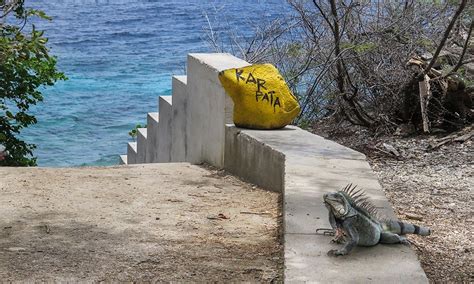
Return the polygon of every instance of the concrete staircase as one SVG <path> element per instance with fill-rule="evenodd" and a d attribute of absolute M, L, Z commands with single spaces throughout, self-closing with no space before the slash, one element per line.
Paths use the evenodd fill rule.
<path fill-rule="evenodd" d="M 225 123 L 232 123 L 232 114 L 233 104 L 220 85 L 217 76 L 218 72 L 230 68 L 241 67 L 250 65 L 244 61 L 227 54 L 189 54 L 188 59 L 188 76 L 172 76 L 172 96 L 160 96 L 158 100 L 159 112 L 147 114 L 147 129 L 138 129 L 136 142 L 128 142 L 127 156 L 121 155 L 120 164 L 164 163 L 173 162 L 189 162 L 196 163 L 207 162 L 222 168 L 224 164 L 224 149 Z"/>
<path fill-rule="evenodd" d="M 147 129 L 139 129 L 137 141 L 128 143 L 127 154 L 121 156 L 121 164 L 184 162 L 196 164 L 205 162 L 218 168 L 222 168 L 242 178 L 269 190 L 280 192 L 283 196 L 284 276 L 286 282 L 361 283 L 374 282 L 403 283 L 428 283 L 427 279 L 414 253 L 409 247 L 397 245 L 381 245 L 366 249 L 358 249 L 351 255 L 344 258 L 329 257 L 325 254 L 331 247 L 330 238 L 316 234 L 316 228 L 329 228 L 327 211 L 322 202 L 322 194 L 339 190 L 348 183 L 353 183 L 364 189 L 386 215 L 395 218 L 394 213 L 364 155 L 294 126 L 289 126 L 281 130 L 263 131 L 236 128 L 232 123 L 233 103 L 220 84 L 217 74 L 222 70 L 247 66 L 247 62 L 227 54 L 188 54 L 187 76 L 174 76 L 172 83 L 172 97 L 159 97 L 159 113 L 149 113 L 147 117 Z"/>

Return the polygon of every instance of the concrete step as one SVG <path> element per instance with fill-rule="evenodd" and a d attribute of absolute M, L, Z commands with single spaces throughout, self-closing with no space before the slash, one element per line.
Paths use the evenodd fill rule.
<path fill-rule="evenodd" d="M 136 164 L 137 158 L 137 143 L 135 142 L 129 142 L 127 146 L 127 164 Z"/>
<path fill-rule="evenodd" d="M 137 135 L 137 158 L 136 163 L 138 164 L 145 163 L 146 161 L 146 157 L 147 137 L 147 128 L 138 128 Z"/>
<path fill-rule="evenodd" d="M 122 165 L 127 165 L 127 155 L 120 155 L 120 157 L 119 164 Z"/>
<path fill-rule="evenodd" d="M 173 118 L 172 109 L 172 96 L 159 96 L 159 105 L 160 121 L 158 131 L 158 155 L 157 162 L 162 163 L 167 163 L 171 161 L 171 156 L 172 134 L 172 116 Z"/>
<path fill-rule="evenodd" d="M 172 109 L 172 129 L 171 162 L 182 162 L 186 161 L 186 125 L 187 103 L 188 96 L 187 91 L 187 76 L 173 76 L 172 81 L 172 102 L 173 100 Z"/>
<path fill-rule="evenodd" d="M 151 112 L 147 114 L 147 141 L 145 162 L 148 163 L 156 163 L 157 161 L 158 138 L 159 120 L 159 113 L 157 112 Z"/>

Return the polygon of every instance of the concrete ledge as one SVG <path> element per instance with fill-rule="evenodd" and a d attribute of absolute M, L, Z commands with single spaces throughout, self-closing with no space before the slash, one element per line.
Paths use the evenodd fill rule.
<path fill-rule="evenodd" d="M 326 256 L 327 251 L 334 248 L 334 245 L 329 244 L 329 237 L 317 235 L 291 234 L 285 234 L 285 282 L 290 283 L 399 283 L 429 283 L 410 247 L 401 245 L 380 245 L 368 248 L 356 248 L 350 256 L 340 257 L 330 257 Z"/>
<path fill-rule="evenodd" d="M 158 140 L 159 118 L 159 113 L 157 112 L 152 112 L 147 114 L 147 134 L 146 159 L 146 163 L 153 163 L 157 162 Z"/>
<path fill-rule="evenodd" d="M 225 161 L 224 168 L 228 171 L 246 180 L 269 190 L 283 192 L 284 186 L 285 164 L 285 156 L 280 152 L 252 137 L 233 125 L 226 125 L 225 156 Z"/>
<path fill-rule="evenodd" d="M 259 185 L 283 192 L 285 277 L 286 282 L 356 283 L 377 282 L 402 283 L 428 283 L 427 278 L 411 248 L 403 245 L 379 245 L 369 248 L 356 248 L 350 256 L 335 258 L 326 255 L 327 251 L 338 246 L 330 243 L 331 237 L 317 235 L 314 231 L 318 228 L 329 228 L 328 213 L 322 201 L 323 193 L 337 191 L 349 183 L 356 184 L 365 190 L 367 194 L 387 217 L 395 218 L 394 213 L 364 155 L 334 142 L 312 134 L 297 127 L 289 126 L 280 130 L 265 131 L 242 129 L 231 126 L 227 126 L 225 166 L 228 170 Z M 270 184 L 275 180 L 280 180 L 280 173 L 284 174 L 283 186 Z"/>
<path fill-rule="evenodd" d="M 120 155 L 119 164 L 122 165 L 127 165 L 127 155 Z"/>
<path fill-rule="evenodd" d="M 136 162 L 137 164 L 144 163 L 146 162 L 146 158 L 147 138 L 147 128 L 139 128 L 137 132 L 137 158 Z"/>
<path fill-rule="evenodd" d="M 159 96 L 159 105 L 160 121 L 158 129 L 158 138 L 157 159 L 157 163 L 167 163 L 171 161 L 171 156 L 172 134 L 172 96 Z"/>
<path fill-rule="evenodd" d="M 267 131 L 245 129 L 241 129 L 244 133 L 257 139 L 268 145 L 278 151 L 283 152 L 287 155 L 298 155 L 303 152 L 312 157 L 327 157 L 345 159 L 361 160 L 365 161 L 365 155 L 361 153 L 326 139 L 303 130 L 295 126 L 288 126 L 282 129 Z"/>
<path fill-rule="evenodd" d="M 171 146 L 171 162 L 185 162 L 187 154 L 186 135 L 186 126 L 187 104 L 187 76 L 173 76 L 172 81 L 172 129 L 171 133 L 173 142 Z"/>
<path fill-rule="evenodd" d="M 127 165 L 136 164 L 137 156 L 137 143 L 135 142 L 129 142 L 127 146 Z"/>

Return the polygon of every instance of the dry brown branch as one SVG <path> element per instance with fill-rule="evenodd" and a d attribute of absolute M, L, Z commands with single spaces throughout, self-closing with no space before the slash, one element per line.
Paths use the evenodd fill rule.
<path fill-rule="evenodd" d="M 444 145 L 454 142 L 458 142 L 462 143 L 469 140 L 474 137 L 474 128 L 471 126 L 460 131 L 447 136 L 434 142 L 429 145 L 428 150 L 435 150 L 439 148 Z"/>
<path fill-rule="evenodd" d="M 430 85 L 429 83 L 430 79 L 428 75 L 423 75 L 423 80 L 419 81 L 419 91 L 420 103 L 421 111 L 423 126 L 423 130 L 426 134 L 430 132 L 430 128 L 428 114 L 428 107 L 429 99 L 431 96 Z"/>

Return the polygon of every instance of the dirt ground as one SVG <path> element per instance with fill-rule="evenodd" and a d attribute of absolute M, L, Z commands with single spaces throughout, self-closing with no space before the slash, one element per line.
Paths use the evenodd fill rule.
<path fill-rule="evenodd" d="M 279 195 L 255 187 L 217 170 L 183 164 L 141 166 L 92 168 L 0 168 L 0 280 L 5 281 L 95 281 L 184 281 L 203 282 L 246 281 L 257 282 L 282 281 L 282 249 L 279 230 L 281 219 Z"/>
<path fill-rule="evenodd" d="M 461 143 L 454 142 L 430 151 L 430 146 L 435 144 L 444 136 L 388 137 L 372 137 L 365 129 L 352 127 L 342 127 L 337 131 L 328 131 L 329 125 L 315 125 L 314 132 L 322 135 L 366 154 L 373 169 L 378 176 L 381 185 L 400 219 L 416 224 L 431 227 L 432 235 L 425 237 L 409 236 L 415 250 L 427 275 L 431 282 L 455 282 L 474 283 L 474 246 L 473 242 L 474 230 L 473 194 L 474 184 L 474 143 L 471 139 Z M 398 152 L 398 156 L 390 153 L 390 145 Z M 383 143 L 389 146 L 385 147 Z"/>

